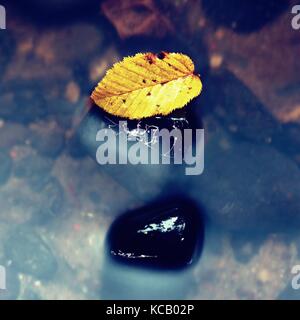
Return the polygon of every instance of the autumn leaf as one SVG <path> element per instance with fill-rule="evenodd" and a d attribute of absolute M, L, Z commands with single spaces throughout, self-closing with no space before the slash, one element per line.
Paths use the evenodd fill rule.
<path fill-rule="evenodd" d="M 176 109 L 182 108 L 192 99 L 199 95 L 202 89 L 202 84 L 198 75 L 194 74 L 194 65 L 191 59 L 187 55 L 176 53 L 169 53 L 163 52 L 157 55 L 150 53 L 143 54 L 139 53 L 132 57 L 128 57 L 113 66 L 94 90 L 91 97 L 96 104 L 107 112 L 116 116 L 132 119 L 140 119 L 157 115 L 167 115 Z"/>

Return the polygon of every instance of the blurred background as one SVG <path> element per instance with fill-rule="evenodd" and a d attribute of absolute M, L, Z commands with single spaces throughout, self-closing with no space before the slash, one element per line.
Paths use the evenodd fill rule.
<path fill-rule="evenodd" d="M 291 268 L 300 262 L 300 31 L 292 28 L 292 8 L 298 1 L 278 0 L 171 0 L 49 0 L 5 1 L 0 3 L 6 8 L 7 30 L 0 30 L 0 264 L 7 269 L 7 290 L 0 290 L 0 299 L 95 299 L 116 298 L 125 287 L 122 297 L 133 298 L 143 292 L 143 298 L 232 299 L 299 299 L 300 293 L 291 287 Z M 196 118 L 203 123 L 205 131 L 205 170 L 203 175 L 193 178 L 187 192 L 203 209 L 205 220 L 205 241 L 201 258 L 191 269 L 174 274 L 158 274 L 108 265 L 104 255 L 105 236 L 114 219 L 124 212 L 147 204 L 151 198 L 137 196 L 138 192 L 117 180 L 96 164 L 94 159 L 87 154 L 77 134 L 79 127 L 90 108 L 89 97 L 94 87 L 113 63 L 135 53 L 161 50 L 188 53 L 194 61 L 203 83 L 203 93 L 192 105 Z M 179 186 L 185 182 L 178 176 L 175 183 Z M 160 194 L 159 180 L 154 189 Z M 106 288 L 114 289 L 108 296 Z"/>

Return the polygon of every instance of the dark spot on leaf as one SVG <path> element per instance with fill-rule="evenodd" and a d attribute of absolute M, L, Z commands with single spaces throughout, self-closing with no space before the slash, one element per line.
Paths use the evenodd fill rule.
<path fill-rule="evenodd" d="M 152 53 L 149 53 L 145 55 L 145 59 L 150 63 L 148 64 L 153 64 L 155 61 L 156 56 Z"/>
<path fill-rule="evenodd" d="M 147 96 L 151 96 L 151 92 L 149 92 L 148 91 Z"/>
<path fill-rule="evenodd" d="M 143 79 L 143 83 L 146 83 L 146 81 L 147 80 Z"/>
<path fill-rule="evenodd" d="M 156 83 L 157 81 L 158 80 L 154 79 L 151 81 Z"/>
<path fill-rule="evenodd" d="M 158 58 L 162 60 L 163 59 L 166 57 L 167 53 L 163 51 L 158 54 L 157 55 Z"/>
<path fill-rule="evenodd" d="M 126 103 L 126 99 L 122 99 L 123 103 Z"/>

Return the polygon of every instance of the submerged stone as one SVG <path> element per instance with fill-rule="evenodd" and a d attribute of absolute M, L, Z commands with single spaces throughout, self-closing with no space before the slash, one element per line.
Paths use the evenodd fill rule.
<path fill-rule="evenodd" d="M 57 262 L 51 250 L 41 237 L 31 229 L 25 227 L 23 228 L 18 228 L 11 232 L 11 233 L 4 245 L 7 260 L 11 260 L 12 266 L 19 272 L 31 275 L 41 280 L 49 280 L 53 278 L 57 270 Z"/>
<path fill-rule="evenodd" d="M 40 155 L 51 158 L 56 158 L 60 155 L 64 148 L 65 144 L 65 139 L 63 130 L 62 130 L 57 127 L 53 128 L 39 128 L 32 130 L 32 134 L 31 143 L 32 145 L 37 151 Z"/>
<path fill-rule="evenodd" d="M 295 162 L 271 146 L 265 145 L 260 145 L 240 140 L 235 140 L 221 128 L 221 124 L 213 120 L 213 118 L 208 117 L 204 120 L 206 131 L 207 142 L 205 146 L 205 171 L 200 177 L 188 177 L 190 185 L 188 190 L 195 201 L 205 207 L 205 213 L 211 222 L 228 230 L 242 232 L 267 232 L 281 231 L 299 228 L 300 220 L 300 175 L 299 168 Z"/>
<path fill-rule="evenodd" d="M 125 214 L 117 219 L 112 226 L 109 232 L 107 242 L 109 255 L 116 261 L 134 266 L 140 266 L 156 268 L 160 268 L 177 269 L 185 267 L 196 261 L 202 248 L 204 237 L 204 232 L 200 214 L 197 207 L 191 201 L 184 199 L 176 198 L 174 199 L 166 199 L 162 202 L 158 202 Z"/>
<path fill-rule="evenodd" d="M 32 219 L 31 223 L 43 224 L 48 223 L 52 221 L 63 214 L 64 209 L 63 209 L 65 197 L 65 193 L 63 187 L 59 181 L 56 177 L 50 176 L 47 182 L 40 190 L 40 198 Z"/>
<path fill-rule="evenodd" d="M 289 4 L 288 0 L 279 1 L 267 0 L 263 1 L 257 0 L 246 0 L 242 1 L 236 0 L 203 0 L 202 5 L 207 17 L 217 26 L 224 26 L 241 33 L 248 33 L 257 31 L 266 25 L 274 21 L 282 13 L 288 8 Z"/>
<path fill-rule="evenodd" d="M 12 169 L 12 161 L 10 157 L 7 153 L 0 151 L 0 185 L 2 185 L 6 183 L 10 176 Z"/>
<path fill-rule="evenodd" d="M 5 73 L 7 67 L 13 56 L 15 49 L 16 45 L 12 33 L 8 30 L 3 31 L 1 32 L 0 53 L 0 79 L 1 77 L 1 80 Z"/>
<path fill-rule="evenodd" d="M 0 117 L 6 120 L 19 123 L 26 124 L 44 119 L 48 115 L 48 110 L 44 108 L 45 104 L 45 99 L 41 90 L 41 86 L 34 82 L 24 83 L 20 81 L 13 81 L 8 83 L 4 83 L 1 89 L 0 96 L 1 104 L 0 113 Z M 19 106 L 22 105 L 22 108 Z"/>
<path fill-rule="evenodd" d="M 53 160 L 39 155 L 31 153 L 31 154 L 16 160 L 14 163 L 14 173 L 16 177 L 26 180 L 30 186 L 34 191 L 40 191 L 45 185 L 49 181 L 53 165 Z"/>

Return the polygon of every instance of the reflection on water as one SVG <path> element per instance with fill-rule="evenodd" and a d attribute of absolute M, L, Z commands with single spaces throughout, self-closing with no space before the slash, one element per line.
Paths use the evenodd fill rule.
<path fill-rule="evenodd" d="M 254 299 L 299 298 L 299 294 L 290 288 L 292 265 L 299 264 L 300 184 L 299 67 L 297 35 L 290 25 L 291 18 L 287 0 L 279 6 L 276 1 L 244 1 L 243 5 L 234 1 L 160 1 L 154 6 L 150 0 L 147 8 L 131 8 L 112 14 L 110 0 L 90 1 L 88 6 L 82 1 L 46 1 L 26 1 L 27 11 L 21 1 L 3 3 L 8 9 L 8 29 L 0 32 L 0 265 L 6 268 L 7 290 L 0 290 L 0 299 L 185 299 Z M 129 166 L 101 167 L 95 162 L 96 132 L 100 129 L 99 110 L 89 107 L 89 93 L 111 65 L 122 57 L 144 51 L 160 52 L 162 50 L 184 52 L 193 58 L 204 85 L 202 95 L 185 108 L 194 125 L 205 128 L 205 170 L 201 176 L 185 176 L 180 169 L 169 166 Z M 117 262 L 108 255 L 106 238 L 110 229 L 123 214 L 138 209 L 142 217 L 149 204 L 159 197 L 179 194 L 193 200 L 203 213 L 205 240 L 201 257 L 191 267 L 175 271 L 147 269 Z M 156 229 L 163 230 L 175 229 L 189 237 L 194 235 L 195 225 L 184 224 L 171 213 L 167 220 L 147 221 L 136 229 L 139 235 L 153 236 Z M 160 238 L 147 244 L 149 251 L 169 256 L 168 263 L 175 256 L 180 257 L 181 251 L 163 251 L 166 247 Z M 136 29 L 129 29 L 124 15 Z M 191 217 L 184 209 L 185 223 Z M 185 253 L 192 249 L 189 243 Z M 176 203 L 169 199 L 168 206 Z"/>

